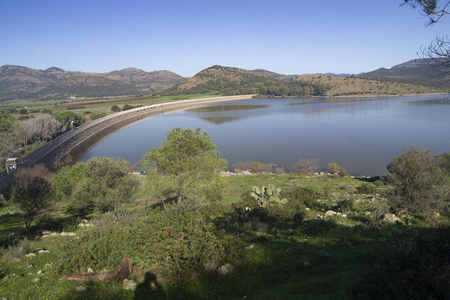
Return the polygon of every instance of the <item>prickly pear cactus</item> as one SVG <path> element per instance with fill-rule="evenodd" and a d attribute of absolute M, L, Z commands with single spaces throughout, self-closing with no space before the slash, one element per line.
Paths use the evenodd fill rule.
<path fill-rule="evenodd" d="M 281 204 L 286 204 L 287 202 L 287 198 L 279 199 L 279 193 L 281 192 L 281 188 L 276 189 L 274 185 L 273 184 L 269 184 L 266 186 L 262 186 L 261 190 L 257 188 L 259 187 L 254 186 L 251 195 L 258 203 L 258 207 L 267 208 L 270 204 L 274 203 Z"/>

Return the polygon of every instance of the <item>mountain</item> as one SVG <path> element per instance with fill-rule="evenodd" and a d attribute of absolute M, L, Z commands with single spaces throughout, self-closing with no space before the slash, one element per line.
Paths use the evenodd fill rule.
<path fill-rule="evenodd" d="M 279 81 L 273 78 L 260 73 L 248 70 L 230 67 L 216 65 L 199 72 L 194 76 L 160 93 L 164 95 L 195 94 L 200 93 L 214 93 L 227 94 L 239 92 L 246 94 L 257 93 L 253 90 L 262 85 L 268 85 L 277 83 Z"/>
<path fill-rule="evenodd" d="M 401 64 L 394 66 L 390 69 L 382 68 L 362 74 L 358 77 L 362 78 L 384 80 L 420 85 L 449 89 L 450 87 L 450 70 L 444 70 L 427 62 L 425 59 L 418 59 L 414 60 L 411 60 Z"/>
<path fill-rule="evenodd" d="M 37 70 L 20 66 L 6 65 L 0 67 L 0 100 L 15 99 L 61 99 L 73 96 L 76 97 L 93 97 L 127 95 L 144 94 L 151 94 L 168 88 L 180 82 L 185 80 L 185 78 L 169 71 L 159 71 L 147 72 L 133 68 L 104 73 L 90 73 L 66 71 L 56 67 L 52 67 L 45 70 Z"/>

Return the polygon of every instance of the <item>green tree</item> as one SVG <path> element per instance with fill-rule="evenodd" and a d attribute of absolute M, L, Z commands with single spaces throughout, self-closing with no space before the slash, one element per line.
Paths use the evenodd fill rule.
<path fill-rule="evenodd" d="M 76 113 L 68 111 L 65 111 L 65 112 L 54 114 L 53 117 L 54 118 L 58 121 L 66 126 L 69 126 L 71 118 L 73 120 L 74 126 L 79 126 L 85 123 L 86 123 L 86 119 L 82 116 L 76 114 Z"/>
<path fill-rule="evenodd" d="M 226 169 L 227 161 L 220 158 L 220 152 L 216 151 L 216 145 L 212 144 L 212 141 L 207 132 L 201 133 L 200 127 L 193 131 L 190 129 L 174 128 L 166 134 L 167 139 L 161 147 L 157 148 L 153 148 L 152 151 L 143 156 L 141 163 L 143 169 L 147 174 L 157 173 L 163 181 L 172 182 L 165 190 L 171 191 L 175 194 L 178 203 L 185 199 L 202 194 L 209 198 L 219 196 L 222 185 L 221 179 L 219 173 Z"/>
<path fill-rule="evenodd" d="M 118 105 L 114 105 L 111 107 L 111 111 L 116 112 L 117 112 L 121 111 L 120 107 Z"/>
<path fill-rule="evenodd" d="M 51 183 L 43 174 L 39 167 L 31 169 L 24 169 L 20 170 L 15 174 L 11 193 L 13 202 L 25 213 L 24 215 L 26 228 L 29 228 L 32 222 L 42 209 L 46 208 L 50 205 Z"/>
<path fill-rule="evenodd" d="M 130 173 L 130 167 L 127 162 L 104 157 L 102 158 L 94 157 L 86 162 L 79 162 L 73 166 L 63 168 L 61 172 L 52 179 L 53 189 L 56 197 L 67 203 L 69 208 L 77 211 L 83 214 L 92 209 L 96 209 L 103 212 L 108 211 L 116 211 L 119 205 L 129 200 L 134 193 L 139 184 L 138 178 Z"/>
<path fill-rule="evenodd" d="M 442 169 L 440 165 L 441 160 L 432 155 L 432 149 L 424 150 L 413 147 L 407 148 L 398 156 L 394 157 L 393 161 L 387 166 L 388 171 L 387 180 L 393 187 L 392 201 L 400 208 L 415 211 L 424 210 L 435 207 L 436 203 L 436 199 L 434 196 L 434 186 L 442 184 L 444 179 Z"/>

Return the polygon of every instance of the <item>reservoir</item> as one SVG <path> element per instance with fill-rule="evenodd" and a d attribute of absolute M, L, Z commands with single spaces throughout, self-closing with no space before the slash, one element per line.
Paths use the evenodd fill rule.
<path fill-rule="evenodd" d="M 299 159 L 319 159 L 319 171 L 326 169 L 328 163 L 336 162 L 354 176 L 377 176 L 386 174 L 386 165 L 406 147 L 415 146 L 426 149 L 433 148 L 435 154 L 450 152 L 450 100 L 448 95 L 431 95 L 427 96 L 360 98 L 325 97 L 321 98 L 286 98 L 239 100 L 200 105 L 191 108 L 155 116 L 138 122 L 121 129 L 106 137 L 77 157 L 75 161 L 85 161 L 94 156 L 104 156 L 124 159 L 137 166 L 142 156 L 155 147 L 161 146 L 166 139 L 165 134 L 174 127 L 189 128 L 194 129 L 199 127 L 204 131 L 208 132 L 222 157 L 228 160 L 228 168 L 233 171 L 233 165 L 239 162 L 250 162 L 273 163 L 284 167 L 286 171 Z"/>

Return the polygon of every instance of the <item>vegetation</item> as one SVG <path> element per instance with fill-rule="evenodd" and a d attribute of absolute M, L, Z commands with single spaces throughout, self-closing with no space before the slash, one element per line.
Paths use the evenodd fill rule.
<path fill-rule="evenodd" d="M 136 177 L 130 174 L 130 167 L 128 163 L 123 161 L 117 161 L 111 158 L 103 158 L 95 157 L 86 162 L 79 162 L 72 167 L 64 167 L 60 173 L 52 179 L 53 189 L 56 197 L 67 205 L 68 209 L 83 215 L 94 209 L 104 212 L 109 211 L 117 211 L 119 204 L 128 201 L 133 194 L 138 184 Z"/>
<path fill-rule="evenodd" d="M 440 158 L 432 155 L 432 150 L 424 150 L 414 147 L 407 148 L 387 166 L 388 171 L 387 180 L 393 187 L 392 192 L 393 193 L 392 200 L 400 209 L 407 209 L 412 211 L 432 209 L 436 208 L 438 200 L 434 187 L 444 183 L 444 176 Z"/>
<path fill-rule="evenodd" d="M 65 111 L 67 112 L 63 112 L 55 114 L 53 116 L 56 120 L 63 124 L 68 128 L 72 119 L 73 122 L 74 127 L 75 126 L 79 126 L 85 123 L 86 123 L 86 119 L 82 116 L 76 114 L 76 113 L 69 111 Z"/>
<path fill-rule="evenodd" d="M 442 204 L 435 210 L 400 213 L 392 204 L 391 191 L 398 187 L 347 177 L 290 174 L 286 175 L 266 174 L 220 178 L 226 188 L 214 193 L 203 192 L 211 183 L 207 178 L 216 178 L 223 164 L 208 135 L 197 130 L 191 131 L 176 128 L 167 134 L 167 141 L 142 158 L 148 175 L 144 177 L 131 175 L 125 162 L 97 158 L 65 168 L 51 180 L 56 204 L 32 226 L 34 230 L 22 231 L 24 213 L 12 205 L 0 207 L 0 242 L 2 246 L 0 262 L 0 288 L 3 298 L 39 298 L 176 299 L 240 299 L 244 297 L 256 299 L 341 299 L 418 298 L 444 299 L 450 278 L 448 256 L 450 215 Z M 127 282 L 97 282 L 67 281 L 60 278 L 84 278 L 90 268 L 95 273 L 88 276 L 101 275 L 105 270 L 114 270 L 126 255 L 134 266 Z M 203 176 L 191 173 L 190 183 L 197 185 L 179 201 L 171 201 L 176 194 L 177 175 L 190 173 L 186 165 L 202 166 Z M 80 203 L 89 198 L 92 214 L 74 215 L 72 202 Z M 387 222 L 385 217 L 394 213 L 399 217 L 396 224 Z M 448 176 L 444 186 L 432 186 L 435 191 L 448 191 Z M 435 159 L 443 169 L 447 155 Z M 209 164 L 205 166 L 200 158 L 208 158 Z M 425 158 L 431 152 L 421 151 Z M 123 194 L 123 188 L 134 187 Z M 430 163 L 418 160 L 418 165 Z M 396 157 L 390 165 L 398 163 Z M 186 152 L 192 154 L 179 157 Z"/>
<path fill-rule="evenodd" d="M 50 181 L 46 178 L 45 171 L 46 171 L 44 167 L 36 166 L 32 169 L 22 169 L 17 171 L 14 175 L 14 183 L 12 187 L 12 201 L 24 212 L 25 226 L 28 229 L 33 221 L 40 211 L 46 208 L 50 205 L 50 200 L 51 186 Z"/>
<path fill-rule="evenodd" d="M 220 153 L 216 151 L 216 147 L 206 131 L 202 134 L 199 127 L 193 131 L 190 129 L 175 128 L 166 134 L 167 139 L 162 146 L 158 148 L 154 148 L 142 158 L 141 165 L 144 171 L 148 174 L 154 174 L 150 178 L 165 182 L 164 195 L 169 195 L 172 191 L 175 195 L 178 203 L 185 199 L 190 199 L 195 198 L 201 195 L 215 196 L 220 195 L 221 183 L 219 172 L 225 170 L 227 164 L 226 160 L 220 158 Z"/>

